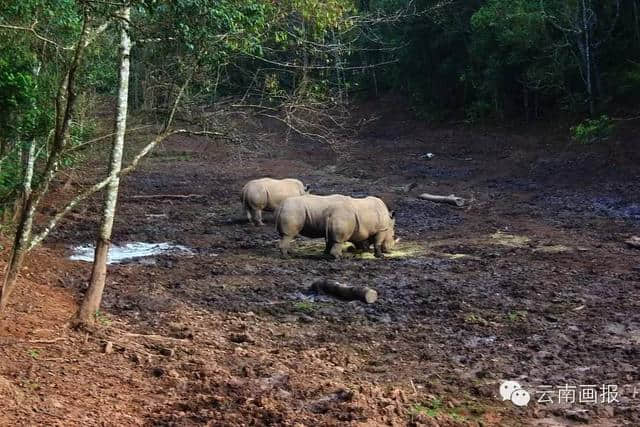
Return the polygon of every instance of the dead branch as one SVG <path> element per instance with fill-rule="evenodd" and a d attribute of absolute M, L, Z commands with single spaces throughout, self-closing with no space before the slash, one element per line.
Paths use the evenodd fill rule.
<path fill-rule="evenodd" d="M 322 279 L 313 283 L 310 289 L 315 292 L 322 292 L 347 300 L 359 300 L 369 304 L 374 303 L 378 297 L 378 293 L 373 289 L 366 287 L 355 287 L 346 285 L 334 280 L 328 279 Z"/>
<path fill-rule="evenodd" d="M 118 175 L 119 178 L 135 170 L 140 161 L 154 148 L 168 137 L 175 134 L 186 132 L 185 130 L 169 131 L 170 127 L 181 99 L 187 86 L 191 80 L 192 75 L 191 73 L 184 83 L 175 99 L 173 107 L 161 133 L 159 134 L 136 155 L 127 167 L 123 168 Z M 33 236 L 30 242 L 27 246 L 27 252 L 31 250 L 46 238 L 60 220 L 74 208 L 77 204 L 105 188 L 110 182 L 113 177 L 109 176 L 78 195 L 73 199 L 59 212 L 51 219 L 46 227 L 37 235 Z M 45 181 L 45 185 L 48 185 L 52 178 Z M 35 212 L 35 205 L 33 208 Z"/>
<path fill-rule="evenodd" d="M 55 344 L 61 341 L 64 341 L 68 338 L 62 337 L 60 338 L 50 339 L 28 340 L 19 340 L 15 339 L 10 341 L 0 342 L 0 345 L 6 345 L 29 344 Z"/>
<path fill-rule="evenodd" d="M 131 199 L 156 199 L 160 198 L 165 199 L 184 199 L 189 198 L 206 197 L 206 195 L 199 194 L 177 195 L 167 194 L 162 195 L 135 195 L 128 198 Z"/>
<path fill-rule="evenodd" d="M 185 343 L 190 342 L 190 340 L 186 339 L 177 338 L 164 336 L 155 334 L 147 334 L 129 333 L 125 333 L 122 335 L 129 337 L 147 338 L 148 339 L 164 341 L 178 342 Z"/>
<path fill-rule="evenodd" d="M 418 196 L 418 198 L 434 202 L 441 203 L 446 203 L 454 205 L 460 207 L 464 206 L 465 202 L 465 199 L 456 196 L 452 194 L 448 196 L 432 195 L 433 194 L 423 193 Z"/>
<path fill-rule="evenodd" d="M 254 59 L 281 67 L 288 68 L 311 70 L 333 70 L 337 67 L 333 65 L 323 66 L 325 65 L 304 65 L 287 62 L 281 62 L 265 58 L 245 52 L 244 54 Z M 370 69 L 377 68 L 399 62 L 399 59 L 394 59 L 387 61 L 383 61 L 378 63 L 359 66 L 354 66 L 340 67 L 340 71 L 349 71 Z"/>
<path fill-rule="evenodd" d="M 95 143 L 100 141 L 114 136 L 114 133 L 109 133 L 111 134 L 104 135 L 82 143 L 78 145 L 71 147 L 65 151 L 69 152 L 73 152 L 78 151 L 87 147 Z M 127 134 L 154 126 L 152 125 L 144 125 L 133 129 L 130 129 L 126 131 Z"/>
<path fill-rule="evenodd" d="M 53 41 L 41 35 L 34 29 L 37 24 L 36 20 L 32 25 L 28 27 L 11 25 L 4 24 L 0 24 L 0 28 L 15 30 L 30 32 L 38 39 L 52 45 L 57 48 L 65 50 L 70 50 L 74 47 L 64 47 Z"/>

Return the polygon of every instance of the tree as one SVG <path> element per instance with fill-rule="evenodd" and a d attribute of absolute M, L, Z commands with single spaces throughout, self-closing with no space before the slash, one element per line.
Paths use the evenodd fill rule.
<path fill-rule="evenodd" d="M 611 6 L 607 6 L 605 1 L 602 5 L 594 5 L 592 0 L 582 0 L 555 2 L 550 7 L 544 0 L 540 0 L 541 8 L 546 19 L 555 29 L 561 32 L 567 41 L 566 45 L 576 49 L 579 57 L 580 74 L 585 86 L 590 116 L 594 116 L 596 112 L 596 102 L 602 91 L 600 78 L 599 55 L 599 49 L 603 43 L 609 39 L 615 28 L 618 20 L 620 9 L 620 0 L 615 0 Z"/>
<path fill-rule="evenodd" d="M 129 25 L 131 14 L 131 6 L 125 6 L 119 16 L 121 29 L 119 80 L 115 125 L 112 150 L 109 171 L 109 182 L 106 189 L 106 195 L 98 239 L 97 239 L 93 266 L 89 286 L 82 303 L 76 315 L 76 323 L 91 324 L 95 319 L 95 314 L 99 309 L 106 278 L 107 262 L 118 194 L 126 128 L 128 100 L 131 41 L 129 33 Z"/>
<path fill-rule="evenodd" d="M 16 282 L 26 254 L 33 247 L 35 242 L 41 240 L 41 236 L 34 238 L 32 231 L 34 216 L 37 208 L 48 189 L 59 168 L 59 161 L 68 144 L 70 138 L 71 124 L 77 99 L 76 84 L 79 71 L 87 48 L 97 35 L 104 31 L 107 26 L 106 22 L 96 27 L 91 26 L 92 21 L 87 9 L 84 8 L 81 28 L 67 69 L 59 84 L 55 102 L 56 112 L 52 137 L 51 147 L 44 165 L 37 191 L 33 191 L 33 169 L 35 160 L 34 156 L 35 150 L 33 144 L 26 150 L 27 154 L 25 172 L 23 176 L 23 194 L 22 203 L 20 207 L 13 245 L 0 292 L 0 312 L 5 309 Z"/>

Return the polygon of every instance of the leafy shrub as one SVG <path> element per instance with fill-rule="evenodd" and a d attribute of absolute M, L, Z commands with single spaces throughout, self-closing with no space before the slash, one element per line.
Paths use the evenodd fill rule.
<path fill-rule="evenodd" d="M 614 128 L 612 120 L 606 115 L 601 115 L 600 117 L 593 119 L 588 119 L 571 128 L 571 134 L 573 139 L 578 142 L 584 144 L 590 144 L 595 142 L 607 140 L 611 134 Z"/>

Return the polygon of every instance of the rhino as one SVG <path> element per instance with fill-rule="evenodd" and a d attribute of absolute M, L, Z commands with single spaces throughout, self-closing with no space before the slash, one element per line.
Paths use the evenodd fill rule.
<path fill-rule="evenodd" d="M 249 221 L 253 222 L 256 226 L 260 226 L 264 225 L 262 218 L 262 211 L 276 211 L 282 202 L 286 199 L 293 196 L 298 196 L 309 193 L 310 186 L 304 185 L 300 180 L 294 179 L 282 179 L 262 178 L 250 181 L 242 188 L 241 199 L 244 211 Z"/>
<path fill-rule="evenodd" d="M 334 205 L 325 210 L 324 215 L 326 219 L 326 247 L 325 252 L 336 258 L 341 258 L 343 243 L 352 241 L 357 249 L 368 249 L 372 243 L 374 247 L 374 255 L 381 258 L 384 253 L 390 253 L 397 241 L 394 236 L 395 232 L 395 212 L 390 212 L 384 202 L 380 198 L 370 196 L 365 198 L 351 198 L 350 203 Z"/>
<path fill-rule="evenodd" d="M 276 228 L 281 237 L 279 248 L 283 257 L 288 257 L 288 251 L 291 241 L 298 235 L 313 238 L 324 237 L 326 242 L 325 253 L 337 258 L 341 257 L 342 243 L 348 241 L 353 242 L 357 247 L 363 249 L 373 243 L 376 257 L 382 256 L 382 252 L 387 252 L 393 249 L 395 220 L 381 200 L 374 197 L 359 199 L 341 195 L 319 196 L 309 195 L 288 198 L 283 202 L 276 215 Z"/>

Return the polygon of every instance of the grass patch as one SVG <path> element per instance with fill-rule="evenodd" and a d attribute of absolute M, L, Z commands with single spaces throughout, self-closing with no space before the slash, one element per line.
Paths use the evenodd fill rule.
<path fill-rule="evenodd" d="M 28 349 L 27 351 L 27 355 L 33 359 L 35 360 L 39 359 L 40 353 L 40 351 L 36 349 Z"/>
<path fill-rule="evenodd" d="M 485 319 L 479 315 L 474 313 L 472 313 L 465 316 L 464 321 L 465 323 L 469 324 L 485 326 L 489 325 L 489 322 Z"/>
<path fill-rule="evenodd" d="M 298 302 L 293 305 L 294 310 L 300 312 L 309 314 L 310 313 L 314 312 L 316 308 L 311 302 L 307 301 L 300 301 L 302 302 Z"/>
<path fill-rule="evenodd" d="M 507 234 L 499 231 L 490 236 L 492 240 L 492 243 L 512 247 L 521 247 L 525 246 L 529 241 L 530 243 L 530 238 L 523 236 Z"/>
<path fill-rule="evenodd" d="M 411 406 L 410 411 L 413 415 L 418 414 L 424 414 L 431 417 L 434 417 L 441 413 L 442 411 L 443 402 L 442 399 L 436 398 L 432 398 L 429 402 L 423 405 L 423 404 L 418 403 Z"/>
<path fill-rule="evenodd" d="M 463 403 L 455 406 L 450 404 L 444 404 L 442 399 L 433 397 L 429 402 L 424 404 L 418 403 L 411 406 L 409 410 L 411 416 L 415 416 L 419 414 L 422 414 L 433 418 L 442 416 L 447 417 L 457 422 L 466 422 L 472 419 L 479 420 L 485 412 L 485 408 L 475 403 Z"/>
<path fill-rule="evenodd" d="M 527 312 L 525 311 L 517 310 L 511 312 L 507 314 L 507 320 L 512 323 L 517 323 L 526 321 L 527 317 Z"/>
<path fill-rule="evenodd" d="M 327 257 L 324 253 L 325 245 L 324 241 L 317 239 L 312 240 L 298 240 L 292 247 L 291 254 L 306 257 Z M 387 258 L 407 258 L 419 256 L 427 254 L 428 250 L 424 247 L 415 243 L 408 242 L 397 244 L 391 253 L 383 254 Z M 352 252 L 353 244 L 346 242 L 343 246 L 343 256 L 358 259 L 362 259 L 366 260 L 375 259 L 372 247 L 370 251 L 362 252 Z"/>

